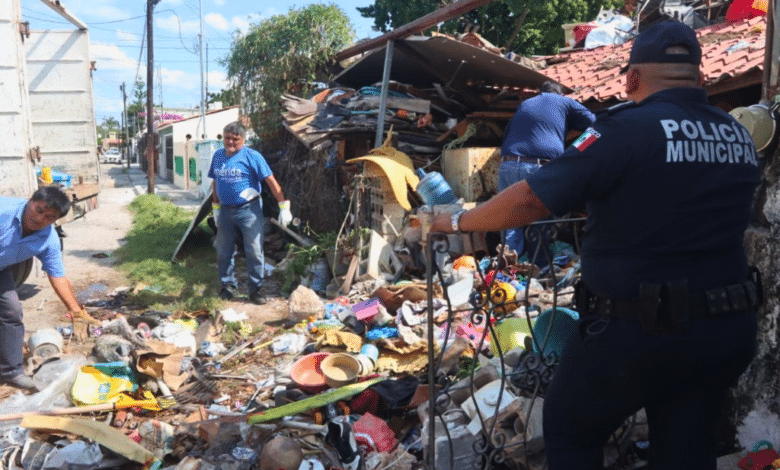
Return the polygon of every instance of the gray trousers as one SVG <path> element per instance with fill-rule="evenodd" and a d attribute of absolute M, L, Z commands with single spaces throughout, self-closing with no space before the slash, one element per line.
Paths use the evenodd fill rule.
<path fill-rule="evenodd" d="M 0 380 L 13 378 L 23 372 L 23 345 L 25 330 L 24 331 L 22 306 L 17 295 L 15 282 L 10 268 L 0 269 Z"/>

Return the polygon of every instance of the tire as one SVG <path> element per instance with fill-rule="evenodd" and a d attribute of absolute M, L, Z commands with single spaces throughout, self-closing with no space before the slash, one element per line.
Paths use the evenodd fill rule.
<path fill-rule="evenodd" d="M 33 266 L 33 257 L 26 260 L 11 266 L 12 275 L 17 289 L 24 283 L 29 276 L 32 270 Z"/>

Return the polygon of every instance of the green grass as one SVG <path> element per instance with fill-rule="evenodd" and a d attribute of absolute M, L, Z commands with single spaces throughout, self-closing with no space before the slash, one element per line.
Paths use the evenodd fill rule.
<path fill-rule="evenodd" d="M 193 312 L 203 310 L 211 311 L 223 303 L 218 297 L 219 283 L 216 269 L 213 265 L 216 260 L 214 250 L 210 246 L 190 248 L 180 253 L 178 262 L 170 262 L 174 251 L 194 216 L 192 212 L 183 209 L 155 195 L 142 195 L 131 201 L 130 208 L 134 214 L 132 227 L 126 238 L 126 243 L 114 253 L 120 269 L 125 272 L 130 280 L 136 283 L 143 283 L 146 287 L 128 297 L 129 302 L 143 308 L 152 308 L 156 310 Z M 203 222 L 204 230 L 211 231 Z"/>

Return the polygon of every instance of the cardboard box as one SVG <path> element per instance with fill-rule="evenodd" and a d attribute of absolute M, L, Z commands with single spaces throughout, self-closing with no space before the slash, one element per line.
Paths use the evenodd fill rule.
<path fill-rule="evenodd" d="M 501 162 L 501 149 L 497 147 L 475 147 L 449 150 L 443 151 L 442 162 L 443 176 L 450 185 L 457 196 L 467 202 L 474 202 L 478 200 L 484 200 L 489 196 L 498 192 L 498 168 Z"/>

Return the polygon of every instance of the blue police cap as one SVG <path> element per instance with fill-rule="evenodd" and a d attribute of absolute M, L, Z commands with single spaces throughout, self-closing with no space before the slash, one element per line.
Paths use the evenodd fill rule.
<path fill-rule="evenodd" d="M 680 22 L 668 20 L 658 23 L 643 31 L 635 38 L 631 51 L 628 64 L 621 69 L 621 74 L 625 72 L 631 64 L 648 63 L 687 63 L 701 65 L 701 47 L 693 30 L 689 27 Z M 672 46 L 684 46 L 690 52 L 687 54 L 669 54 L 665 51 Z"/>

